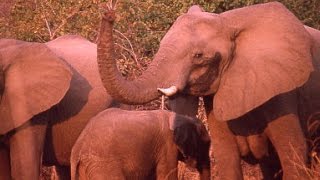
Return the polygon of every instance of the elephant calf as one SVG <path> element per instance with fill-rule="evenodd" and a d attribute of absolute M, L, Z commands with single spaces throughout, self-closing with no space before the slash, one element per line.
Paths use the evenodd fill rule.
<path fill-rule="evenodd" d="M 71 161 L 71 173 L 72 179 L 177 179 L 177 170 L 178 160 L 184 161 L 188 165 L 196 168 L 200 173 L 201 179 L 210 179 L 210 160 L 209 156 L 210 138 L 203 124 L 197 119 L 162 110 L 148 111 L 129 111 L 113 108 L 104 111 L 92 118 L 78 139 L 72 150 Z"/>

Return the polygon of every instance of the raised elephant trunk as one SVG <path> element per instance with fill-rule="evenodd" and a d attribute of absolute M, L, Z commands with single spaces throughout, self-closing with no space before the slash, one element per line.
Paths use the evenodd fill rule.
<path fill-rule="evenodd" d="M 103 15 L 101 24 L 100 33 L 100 37 L 98 41 L 97 47 L 98 65 L 101 79 L 105 88 L 111 96 L 120 101 L 124 103 L 131 104 L 142 104 L 150 101 L 160 96 L 160 94 L 157 90 L 158 87 L 166 87 L 164 83 L 161 78 L 155 78 L 155 76 L 160 77 L 167 77 L 158 74 L 161 74 L 159 66 L 151 65 L 148 68 L 139 78 L 133 81 L 128 81 L 124 79 L 118 71 L 116 66 L 116 62 L 114 59 L 114 53 L 113 30 L 113 25 L 115 18 L 114 10 L 107 10 Z M 153 60 L 156 61 L 157 57 Z"/>

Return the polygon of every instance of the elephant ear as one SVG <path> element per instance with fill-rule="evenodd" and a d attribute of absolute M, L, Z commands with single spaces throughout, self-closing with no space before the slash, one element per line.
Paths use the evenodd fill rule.
<path fill-rule="evenodd" d="M 224 121 L 235 119 L 241 116 L 264 103 L 273 97 L 282 93 L 288 92 L 303 85 L 308 79 L 313 69 L 311 51 L 311 42 L 310 37 L 303 27 L 300 23 L 290 23 L 292 19 L 283 18 L 281 22 L 274 20 L 272 23 L 272 17 L 263 22 L 262 24 L 256 25 L 255 29 L 247 30 L 239 33 L 235 40 L 236 48 L 233 60 L 222 76 L 219 88 L 214 98 L 214 112 L 217 119 Z"/>
<path fill-rule="evenodd" d="M 173 129 L 174 142 L 178 147 L 179 151 L 187 157 L 192 157 L 192 158 L 196 157 L 197 154 L 197 150 L 200 139 L 201 139 L 199 130 L 196 121 L 190 117 L 178 114 L 177 113 L 174 120 Z"/>
<path fill-rule="evenodd" d="M 65 95 L 69 88 L 72 74 L 67 64 L 57 57 L 46 45 L 38 43 L 29 43 L 26 42 L 0 49 L 1 57 L 5 65 L 4 70 L 5 85 L 0 107 L 0 134 L 3 134 L 21 125 L 29 120 L 34 116 L 49 109 L 60 101 Z"/>

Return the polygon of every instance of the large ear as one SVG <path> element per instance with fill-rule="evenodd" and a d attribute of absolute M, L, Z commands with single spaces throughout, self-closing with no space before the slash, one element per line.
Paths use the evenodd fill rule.
<path fill-rule="evenodd" d="M 264 103 L 276 95 L 290 91 L 303 85 L 308 79 L 310 74 L 313 70 L 311 51 L 311 42 L 310 37 L 300 22 L 296 21 L 291 17 L 283 18 L 273 22 L 270 17 L 262 23 L 247 29 L 239 33 L 235 40 L 236 48 L 234 58 L 229 67 L 222 76 L 219 88 L 214 98 L 214 112 L 217 119 L 225 121 L 237 118 L 241 116 Z"/>
<path fill-rule="evenodd" d="M 14 46 L 0 49 L 1 57 L 5 65 L 5 71 L 4 75 L 5 79 L 5 84 L 4 91 L 0 107 L 0 134 L 3 134 L 21 125 L 32 118 L 33 116 L 50 108 L 59 102 L 65 95 L 69 88 L 72 74 L 68 66 L 54 54 L 51 51 L 46 45 L 38 43 L 29 43 L 25 42 Z"/>

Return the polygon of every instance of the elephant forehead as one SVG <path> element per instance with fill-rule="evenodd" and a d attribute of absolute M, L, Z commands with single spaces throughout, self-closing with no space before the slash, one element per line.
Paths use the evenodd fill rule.
<path fill-rule="evenodd" d="M 222 21 L 221 20 L 220 16 L 216 14 L 204 12 L 198 12 L 200 13 L 184 14 L 180 16 L 179 16 L 175 22 L 172 27 L 178 26 L 179 27 L 185 26 L 191 29 L 196 27 L 199 23 L 208 23 L 216 26 L 217 27 L 221 26 Z"/>
<path fill-rule="evenodd" d="M 169 44 L 177 45 L 177 43 L 181 42 L 188 43 L 188 40 L 192 38 L 192 33 L 189 28 L 188 28 L 185 26 L 177 27 L 177 25 L 175 25 L 170 28 L 170 29 L 166 34 L 161 41 L 160 45 Z"/>
<path fill-rule="evenodd" d="M 180 16 L 169 30 L 164 37 L 161 42 L 161 44 L 164 44 L 169 42 L 173 44 L 175 44 L 183 42 L 183 44 L 190 44 L 203 40 L 207 41 L 210 35 L 216 35 L 220 33 L 218 32 L 221 32 L 223 28 L 223 24 L 221 20 L 218 16 L 214 14 L 204 13 L 196 13 L 194 14 L 187 14 Z"/>

